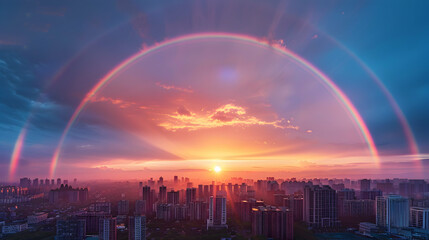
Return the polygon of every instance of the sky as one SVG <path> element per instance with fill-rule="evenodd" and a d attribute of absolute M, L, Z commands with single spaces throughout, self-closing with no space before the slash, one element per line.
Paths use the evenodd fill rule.
<path fill-rule="evenodd" d="M 15 181 L 24 176 L 33 178 L 128 179 L 177 175 L 203 179 L 236 177 L 264 178 L 268 176 L 308 178 L 320 177 L 377 178 L 395 177 L 408 178 L 426 178 L 429 167 L 429 70 L 429 39 L 427 1 L 178 1 L 103 1 L 86 2 L 70 1 L 3 1 L 0 5 L 0 181 Z M 219 174 L 213 171 L 215 165 L 223 168 Z"/>

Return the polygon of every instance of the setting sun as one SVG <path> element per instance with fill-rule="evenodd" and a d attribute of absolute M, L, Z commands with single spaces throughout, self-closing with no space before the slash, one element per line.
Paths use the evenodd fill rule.
<path fill-rule="evenodd" d="M 214 169 L 215 172 L 217 173 L 221 171 L 221 168 L 219 166 L 215 166 Z"/>

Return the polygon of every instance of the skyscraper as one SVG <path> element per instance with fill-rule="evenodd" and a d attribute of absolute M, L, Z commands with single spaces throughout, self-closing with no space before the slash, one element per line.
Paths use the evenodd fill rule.
<path fill-rule="evenodd" d="M 390 233 L 392 228 L 401 228 L 408 227 L 409 223 L 409 206 L 408 199 L 397 195 L 389 195 L 387 196 L 378 196 L 376 199 L 376 222 L 377 226 L 386 228 Z"/>
<path fill-rule="evenodd" d="M 99 233 L 99 239 L 102 240 L 116 240 L 117 238 L 116 222 L 116 218 L 109 217 L 105 217 L 105 218 L 100 219 Z"/>
<path fill-rule="evenodd" d="M 321 187 L 316 185 L 317 186 L 305 186 L 304 191 L 304 208 L 303 206 L 304 221 L 309 225 L 316 228 L 327 227 L 338 227 L 339 225 L 337 206 L 337 198 L 336 191 L 330 187 L 326 185 Z"/>
<path fill-rule="evenodd" d="M 130 216 L 129 219 L 129 225 L 128 227 L 129 231 L 129 235 L 128 239 L 131 240 L 146 240 L 146 217 L 144 216 Z"/>
<path fill-rule="evenodd" d="M 146 210 L 145 208 L 146 215 L 151 215 L 153 210 L 153 200 L 152 193 L 150 187 L 150 186 L 145 185 L 147 186 L 143 186 L 142 191 L 142 199 L 144 202 L 144 206 L 145 204 Z"/>

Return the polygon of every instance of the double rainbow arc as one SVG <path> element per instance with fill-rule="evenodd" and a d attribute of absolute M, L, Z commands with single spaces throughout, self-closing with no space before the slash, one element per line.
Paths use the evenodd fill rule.
<path fill-rule="evenodd" d="M 242 41 L 248 43 L 271 48 L 281 54 L 288 56 L 298 63 L 304 66 L 315 75 L 322 80 L 346 109 L 352 118 L 356 123 L 362 135 L 368 146 L 370 152 L 377 164 L 379 163 L 378 152 L 373 139 L 364 121 L 359 113 L 348 97 L 344 93 L 331 79 L 310 63 L 298 55 L 289 50 L 279 46 L 271 45 L 267 42 L 264 42 L 254 37 L 243 35 L 227 33 L 204 33 L 200 34 L 195 34 L 187 35 L 167 40 L 161 43 L 140 51 L 126 59 L 110 71 L 89 91 L 76 108 L 63 131 L 58 144 L 51 159 L 50 172 L 51 179 L 55 175 L 55 171 L 58 163 L 61 148 L 68 133 L 81 112 L 95 94 L 115 76 L 122 71 L 136 62 L 136 60 L 159 49 L 170 45 L 187 41 L 218 38 L 219 39 L 229 39 Z"/>

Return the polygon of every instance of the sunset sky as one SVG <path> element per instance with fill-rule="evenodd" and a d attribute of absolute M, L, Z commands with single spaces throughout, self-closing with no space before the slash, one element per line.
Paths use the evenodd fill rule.
<path fill-rule="evenodd" d="M 424 1 L 392 1 L 387 2 L 359 1 L 192 1 L 152 2 L 116 1 L 67 2 L 21 3 L 10 1 L 0 5 L 0 181 L 14 181 L 21 177 L 99 179 L 132 179 L 163 176 L 169 178 L 175 175 L 205 179 L 236 176 L 247 177 L 373 177 L 426 177 L 429 170 L 429 47 L 428 17 L 425 11 L 429 5 Z M 223 169 L 218 174 L 213 171 L 216 165 Z"/>

